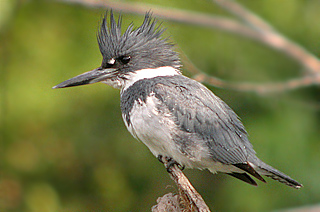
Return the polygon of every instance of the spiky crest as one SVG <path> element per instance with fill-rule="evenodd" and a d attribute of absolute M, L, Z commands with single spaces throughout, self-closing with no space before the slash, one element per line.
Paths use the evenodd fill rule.
<path fill-rule="evenodd" d="M 122 18 L 119 14 L 118 22 L 116 21 L 112 10 L 111 9 L 109 23 L 107 22 L 108 16 L 108 10 L 102 20 L 100 29 L 99 29 L 97 37 L 100 51 L 103 56 L 103 63 L 112 58 L 115 58 L 126 55 L 135 56 L 139 58 L 141 63 L 148 66 L 149 62 L 151 67 L 144 66 L 144 68 L 151 68 L 154 66 L 165 66 L 170 65 L 176 68 L 180 68 L 180 62 L 178 54 L 172 49 L 174 45 L 168 41 L 168 38 L 161 38 L 161 36 L 165 30 L 161 25 L 157 26 L 157 21 L 152 16 L 150 12 L 146 12 L 145 18 L 141 26 L 135 29 L 133 23 L 130 24 L 123 34 L 121 32 Z M 155 58 L 149 58 L 149 61 L 140 60 L 143 58 L 148 59 L 151 55 Z M 136 66 L 133 68 L 137 69 L 140 67 Z M 165 58 L 170 58 L 168 62 Z"/>

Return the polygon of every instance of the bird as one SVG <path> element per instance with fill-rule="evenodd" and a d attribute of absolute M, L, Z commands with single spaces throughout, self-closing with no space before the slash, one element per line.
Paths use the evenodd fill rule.
<path fill-rule="evenodd" d="M 107 11 L 100 22 L 97 37 L 98 45 L 103 58 L 100 67 L 76 76 L 53 87 L 55 89 L 91 84 L 101 82 L 120 90 L 120 104 L 123 120 L 128 131 L 138 140 L 145 144 L 156 158 L 163 162 L 165 158 L 171 164 L 178 164 L 180 168 L 188 168 L 207 169 L 214 174 L 223 173 L 230 175 L 252 185 L 257 186 L 256 182 L 253 178 L 266 182 L 262 176 L 266 176 L 297 189 L 303 185 L 285 174 L 265 163 L 257 157 L 252 145 L 248 139 L 248 134 L 238 115 L 222 100 L 201 83 L 182 75 L 180 58 L 173 42 L 162 34 L 166 30 L 150 11 L 145 13 L 144 19 L 141 25 L 136 28 L 131 22 L 122 34 L 122 14 L 118 15 L 118 21 L 112 10 Z"/>

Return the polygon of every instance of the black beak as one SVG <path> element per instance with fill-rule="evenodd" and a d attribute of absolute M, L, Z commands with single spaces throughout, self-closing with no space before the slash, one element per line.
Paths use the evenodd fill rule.
<path fill-rule="evenodd" d="M 98 82 L 109 79 L 113 77 L 116 71 L 116 69 L 107 69 L 97 68 L 95 69 L 77 76 L 67 80 L 51 88 L 54 88 L 52 89 L 69 87 L 84 85 L 88 84 L 92 84 Z"/>

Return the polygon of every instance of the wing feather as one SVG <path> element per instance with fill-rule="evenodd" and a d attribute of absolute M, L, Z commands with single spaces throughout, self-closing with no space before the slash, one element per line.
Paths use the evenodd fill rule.
<path fill-rule="evenodd" d="M 205 145 L 210 149 L 210 155 L 213 160 L 226 164 L 233 164 L 246 163 L 249 157 L 255 157 L 255 153 L 247 137 L 247 133 L 243 125 L 236 114 L 230 107 L 203 85 L 198 82 L 180 75 L 179 76 L 167 77 L 160 81 L 154 88 L 158 98 L 167 106 L 173 115 L 176 123 L 179 127 L 181 131 L 185 133 L 185 136 L 177 135 L 177 139 L 183 139 L 179 142 L 184 143 L 183 138 L 190 138 L 190 134 L 194 135 L 192 138 L 197 140 L 187 142 L 200 142 Z"/>

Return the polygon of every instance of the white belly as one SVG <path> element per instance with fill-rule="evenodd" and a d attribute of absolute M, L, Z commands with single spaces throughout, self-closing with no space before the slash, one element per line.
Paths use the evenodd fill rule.
<path fill-rule="evenodd" d="M 136 101 L 130 113 L 130 124 L 126 123 L 125 117 L 123 117 L 125 123 L 130 133 L 137 139 L 143 142 L 151 151 L 155 156 L 162 155 L 171 157 L 176 154 L 177 150 L 175 147 L 176 146 L 172 140 L 171 130 L 175 128 L 175 123 L 169 118 L 170 114 L 163 111 L 159 112 L 156 108 L 156 104 L 159 100 L 154 97 L 154 95 L 147 98 L 146 103 L 140 100 Z"/>
<path fill-rule="evenodd" d="M 129 132 L 137 139 L 143 142 L 157 158 L 158 154 L 159 155 L 170 157 L 180 164 L 185 166 L 189 168 L 207 168 L 200 165 L 204 162 L 199 159 L 194 158 L 182 153 L 179 148 L 179 147 L 174 141 L 173 137 L 176 132 L 177 128 L 170 113 L 166 108 L 162 108 L 161 111 L 157 109 L 156 105 L 159 105 L 160 101 L 152 94 L 147 99 L 145 104 L 142 100 L 136 101 L 130 113 L 130 122 L 129 126 L 126 122 L 126 118 L 124 116 L 123 118 Z"/>
<path fill-rule="evenodd" d="M 123 114 L 123 119 L 129 132 L 137 139 L 144 143 L 156 157 L 160 155 L 170 157 L 180 164 L 185 166 L 187 168 L 209 169 L 212 173 L 221 172 L 231 172 L 236 170 L 239 172 L 243 172 L 231 165 L 226 165 L 219 162 L 215 162 L 209 157 L 209 153 L 207 148 L 199 146 L 196 153 L 192 156 L 182 153 L 178 146 L 174 140 L 174 136 L 178 129 L 177 128 L 170 113 L 167 108 L 162 108 L 160 112 L 155 105 L 159 105 L 160 101 L 151 94 L 151 96 L 147 98 L 146 103 L 140 100 L 136 101 L 130 113 L 130 124 L 126 123 L 126 118 Z"/>

